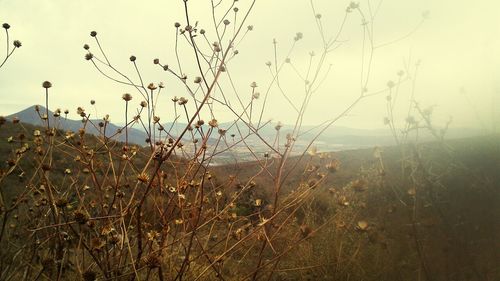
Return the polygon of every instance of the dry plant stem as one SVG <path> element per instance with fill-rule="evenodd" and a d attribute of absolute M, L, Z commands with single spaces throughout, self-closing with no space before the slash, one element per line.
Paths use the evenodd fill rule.
<path fill-rule="evenodd" d="M 6 35 L 6 52 L 4 60 L 0 63 L 0 68 L 2 68 L 7 61 L 12 55 L 17 48 L 13 48 L 10 52 L 10 46 L 9 33 L 7 29 L 5 29 Z"/>

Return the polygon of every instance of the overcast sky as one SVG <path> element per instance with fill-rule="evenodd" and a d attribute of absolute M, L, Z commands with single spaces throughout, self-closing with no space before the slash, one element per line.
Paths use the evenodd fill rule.
<path fill-rule="evenodd" d="M 95 43 L 88 34 L 95 29 L 112 63 L 133 79 L 137 78 L 128 57 L 135 54 L 145 82 L 165 82 L 167 86 L 160 99 L 163 120 L 172 116 L 171 97 L 187 95 L 181 85 L 151 62 L 155 57 L 175 67 L 174 42 L 174 22 L 179 21 L 184 27 L 183 0 L 147 0 L 143 1 L 123 0 L 0 0 L 0 22 L 7 22 L 12 26 L 9 31 L 12 39 L 20 39 L 23 45 L 0 71 L 0 114 L 6 115 L 44 101 L 42 82 L 49 79 L 52 83 L 50 108 L 67 108 L 74 113 L 77 106 L 82 106 L 95 116 L 109 113 L 113 122 L 123 122 L 123 92 L 131 92 L 136 103 L 141 100 L 134 90 L 117 84 L 101 76 L 84 57 L 83 43 L 89 43 L 96 54 Z M 368 88 L 369 92 L 383 89 L 389 80 L 398 80 L 396 73 L 408 64 L 413 66 L 418 59 L 421 63 L 415 86 L 415 99 L 424 106 L 435 106 L 436 122 L 443 122 L 452 116 L 454 126 L 491 126 L 500 103 L 500 2 L 493 0 L 474 1 L 440 0 L 384 0 L 373 23 L 375 45 L 383 44 L 406 35 L 420 23 L 423 11 L 430 10 L 429 18 L 408 38 L 375 51 Z M 309 0 L 258 0 L 246 24 L 255 27 L 237 47 L 240 53 L 228 67 L 238 93 L 246 100 L 250 95 L 250 83 L 256 80 L 262 93 L 271 80 L 266 61 L 274 61 L 272 39 L 278 42 L 278 59 L 283 61 L 297 31 L 305 34 L 290 59 L 301 73 L 306 73 L 310 51 L 321 54 L 321 42 Z M 359 14 L 351 13 L 340 38 L 342 45 L 328 56 L 327 63 L 332 65 L 332 70 L 320 89 L 312 98 L 305 120 L 305 124 L 315 124 L 335 116 L 359 95 L 363 30 Z M 382 121 L 385 114 L 385 94 L 365 98 L 348 116 L 340 120 L 338 124 L 352 127 L 375 128 L 383 127 Z M 345 8 L 351 1 L 315 0 L 315 4 L 327 34 L 335 34 L 343 19 Z M 265 117 L 289 123 L 296 117 L 277 89 L 273 88 Z M 209 0 L 189 0 L 191 19 L 199 21 L 199 27 L 208 29 L 207 36 L 213 39 Z M 280 81 L 289 98 L 297 103 L 304 95 L 303 89 L 291 67 L 285 66 Z M 412 83 L 406 83 L 401 87 L 396 110 L 399 119 L 406 111 Z M 186 65 L 193 61 L 191 51 L 184 42 L 179 46 Z M 235 117 L 219 107 L 217 118 L 226 122 Z M 251 1 L 241 0 L 236 3 L 240 8 L 238 22 Z M 0 38 L 0 55 L 5 53 L 5 34 L 3 29 Z M 368 15 L 368 1 L 360 1 L 360 8 Z M 187 66 L 187 75 L 191 78 L 197 75 L 194 68 Z M 381 2 L 372 0 L 371 6 L 374 10 Z M 88 103 L 92 99 L 97 100 L 95 109 Z M 230 13 L 229 20 L 234 24 L 234 14 Z M 224 75 L 223 82 L 227 84 L 228 78 Z"/>

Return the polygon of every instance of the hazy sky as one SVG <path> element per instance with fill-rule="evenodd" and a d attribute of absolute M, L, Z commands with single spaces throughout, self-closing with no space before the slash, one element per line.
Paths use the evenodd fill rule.
<path fill-rule="evenodd" d="M 41 84 L 44 80 L 52 81 L 50 109 L 67 108 L 74 112 L 77 106 L 84 106 L 92 115 L 109 113 L 113 122 L 123 122 L 123 92 L 130 92 L 134 97 L 134 102 L 139 103 L 140 99 L 133 89 L 119 85 L 102 77 L 84 57 L 83 43 L 89 43 L 93 52 L 97 53 L 95 43 L 88 33 L 95 29 L 112 62 L 122 71 L 137 81 L 133 67 L 127 58 L 135 54 L 145 82 L 164 81 L 167 86 L 160 99 L 162 121 L 172 116 L 171 97 L 187 95 L 181 85 L 151 62 L 155 57 L 175 68 L 174 41 L 174 22 L 179 21 L 184 27 L 183 0 L 151 0 L 143 1 L 121 0 L 30 0 L 0 0 L 0 22 L 9 22 L 11 38 L 22 40 L 23 45 L 0 71 L 0 114 L 7 115 L 44 100 Z M 452 116 L 454 126 L 475 126 L 481 123 L 491 126 L 495 110 L 500 110 L 500 2 L 493 0 L 476 1 L 438 0 L 384 0 L 373 24 L 375 45 L 386 43 L 405 35 L 416 27 L 421 20 L 423 11 L 430 10 L 430 16 L 410 37 L 375 51 L 368 88 L 369 92 L 383 89 L 389 80 L 397 80 L 397 72 L 409 62 L 412 68 L 417 60 L 422 61 L 415 85 L 415 98 L 424 106 L 435 105 L 436 119 L 440 123 Z M 291 56 L 292 63 L 302 74 L 306 73 L 310 51 L 321 54 L 321 42 L 309 0 L 258 0 L 246 24 L 255 27 L 237 47 L 240 53 L 228 66 L 234 84 L 245 101 L 251 96 L 250 82 L 256 81 L 262 95 L 271 79 L 266 61 L 274 61 L 272 39 L 277 38 L 279 61 L 283 60 L 296 32 L 302 32 L 304 36 Z M 304 123 L 315 124 L 335 116 L 359 95 L 363 36 L 360 14 L 352 13 L 348 18 L 340 39 L 343 44 L 328 56 L 327 62 L 332 65 L 332 70 L 319 91 L 312 97 Z M 385 115 L 385 94 L 365 98 L 347 117 L 340 120 L 339 124 L 354 127 L 383 127 L 382 120 Z M 327 34 L 334 35 L 343 19 L 345 8 L 351 1 L 315 0 L 317 12 L 322 14 L 322 23 Z M 270 93 L 270 101 L 265 117 L 289 123 L 295 118 L 293 111 L 286 104 L 279 90 L 274 87 Z M 208 29 L 207 35 L 214 42 L 209 0 L 189 0 L 192 21 L 199 20 L 199 27 Z M 298 103 L 304 96 L 303 86 L 290 66 L 285 66 L 280 78 L 281 85 L 291 100 Z M 183 40 L 180 51 L 190 83 L 197 74 L 192 66 L 192 53 Z M 395 114 L 406 112 L 411 84 L 406 82 L 401 88 Z M 231 120 L 235 117 L 219 107 L 217 116 L 220 120 Z M 240 7 L 238 22 L 251 1 L 241 0 L 236 5 Z M 0 55 L 5 53 L 5 33 L 0 31 Z M 368 1 L 360 1 L 360 7 L 368 15 Z M 381 2 L 372 0 L 371 6 L 374 10 Z M 95 109 L 88 103 L 92 99 L 97 100 Z M 234 24 L 234 15 L 231 11 L 228 19 Z M 228 85 L 228 77 L 224 75 L 222 82 Z"/>

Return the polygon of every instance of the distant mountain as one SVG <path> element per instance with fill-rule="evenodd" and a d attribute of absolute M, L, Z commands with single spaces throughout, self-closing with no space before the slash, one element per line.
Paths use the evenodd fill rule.
<path fill-rule="evenodd" d="M 394 145 L 394 140 L 389 129 L 363 129 L 346 127 L 333 125 L 324 131 L 316 140 L 315 144 L 320 151 L 334 151 L 367 147 Z M 23 110 L 17 113 L 5 117 L 10 120 L 15 117 L 19 118 L 22 122 L 40 126 L 44 126 L 44 121 L 39 117 L 45 113 L 45 107 L 38 105 L 40 115 L 35 111 L 35 106 Z M 249 130 L 243 122 L 239 121 L 236 126 L 233 122 L 225 122 L 219 124 L 219 128 L 228 130 L 226 135 L 229 140 L 234 133 L 236 142 L 241 138 L 240 133 L 244 136 L 249 133 Z M 60 118 L 53 118 L 53 112 L 49 110 L 49 121 L 53 124 L 58 124 L 61 129 L 74 131 L 78 131 L 82 126 L 82 120 L 77 120 L 65 119 L 63 113 Z M 450 127 L 446 134 L 446 138 L 451 139 L 478 136 L 485 134 L 481 130 L 469 128 Z M 305 146 L 315 137 L 322 127 L 309 126 L 302 126 L 300 138 L 297 141 L 299 146 Z M 276 128 L 277 122 L 270 122 L 265 127 L 260 128 L 258 132 L 262 139 L 272 143 L 276 137 Z M 145 145 L 146 133 L 141 129 L 133 128 L 129 128 L 129 142 L 141 145 Z M 178 122 L 174 123 L 169 122 L 162 124 L 174 137 L 184 130 L 187 124 Z M 244 140 L 254 148 L 260 148 L 265 149 L 261 139 L 254 134 Z M 109 137 L 115 134 L 124 125 L 116 125 L 109 122 L 106 126 L 106 136 Z M 283 142 L 285 136 L 293 131 L 293 125 L 287 124 L 283 124 L 280 130 L 281 142 Z M 423 141 L 430 141 L 434 139 L 430 133 L 421 130 L 419 133 L 419 139 Z M 91 126 L 87 126 L 86 131 L 91 134 L 98 135 L 102 134 L 97 127 Z M 215 143 L 218 135 L 214 133 L 208 142 L 209 145 Z M 125 134 L 123 132 L 113 139 L 121 141 L 125 141 Z M 189 133 L 184 137 L 186 143 L 190 141 L 191 137 Z M 96 125 L 103 120 L 92 119 L 91 121 Z"/>
<path fill-rule="evenodd" d="M 39 126 L 46 126 L 45 121 L 40 118 L 46 114 L 46 108 L 38 104 L 39 111 L 37 112 L 34 105 L 19 112 L 7 116 L 6 119 L 11 120 L 14 118 L 18 118 L 21 122 Z M 77 131 L 84 126 L 82 120 L 78 120 L 66 119 L 63 112 L 59 118 L 54 117 L 54 112 L 49 110 L 48 118 L 51 125 L 64 130 Z M 145 145 L 146 135 L 143 131 L 133 128 L 128 128 L 128 139 L 130 143 L 141 145 Z M 101 119 L 91 119 L 91 121 L 96 126 L 88 124 L 86 127 L 86 132 L 93 135 L 102 135 L 104 131 L 104 128 L 99 128 L 98 123 L 104 121 Z M 105 133 L 108 138 L 116 134 L 122 127 L 107 122 Z M 114 140 L 125 141 L 125 134 L 123 132 L 113 137 Z"/>

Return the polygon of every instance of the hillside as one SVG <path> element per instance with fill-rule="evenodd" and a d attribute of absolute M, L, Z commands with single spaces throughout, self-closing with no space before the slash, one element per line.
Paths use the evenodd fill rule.
<path fill-rule="evenodd" d="M 157 269 L 158 246 L 168 241 L 165 252 L 159 256 L 181 266 L 186 253 L 183 246 L 196 237 L 201 242 L 193 247 L 191 266 L 210 268 L 211 258 L 204 264 L 203 256 L 216 257 L 231 247 L 242 246 L 230 252 L 215 270 L 227 280 L 239 280 L 244 274 L 250 274 L 260 258 L 258 251 L 248 252 L 258 245 L 267 245 L 262 253 L 266 265 L 273 252 L 280 250 L 282 254 L 273 280 L 419 280 L 420 276 L 427 275 L 429 280 L 495 280 L 499 278 L 498 256 L 500 197 L 500 137 L 496 136 L 457 139 L 444 142 L 428 142 L 399 147 L 383 147 L 292 156 L 284 167 L 279 199 L 275 201 L 275 178 L 279 159 L 262 157 L 261 162 L 239 161 L 235 164 L 205 168 L 187 158 L 173 157 L 157 172 L 148 148 L 134 147 L 125 149 L 124 144 L 85 134 L 66 139 L 66 131 L 57 131 L 53 138 L 42 135 L 40 144 L 36 131 L 44 132 L 44 128 L 22 123 L 7 122 L 0 127 L 2 214 L 4 238 L 1 242 L 5 250 L 0 255 L 8 273 L 18 265 L 31 260 L 30 251 L 23 251 L 23 255 L 15 255 L 21 245 L 36 246 L 40 238 L 45 239 L 33 264 L 33 270 L 49 280 L 55 266 L 63 263 L 52 260 L 54 246 L 72 253 L 64 257 L 64 273 L 74 279 L 82 273 L 72 265 L 77 258 L 91 259 L 89 266 L 100 279 L 115 275 L 110 268 L 116 264 L 122 264 L 124 274 L 132 275 L 135 271 L 130 263 L 119 259 L 144 251 L 144 258 L 137 258 L 142 269 Z M 271 224 L 265 224 L 267 218 L 271 218 L 275 207 L 282 208 Z M 44 166 L 46 162 L 43 155 L 51 155 L 51 167 Z M 197 213 L 203 222 L 196 228 Z M 126 246 L 124 234 L 132 241 Z M 19 152 L 28 143 L 30 150 Z M 297 246 L 289 253 L 289 243 Z M 233 275 L 233 268 L 238 268 L 238 275 Z M 160 239 L 163 232 L 166 236 L 165 241 Z M 153 173 L 159 181 L 151 180 Z M 274 235 L 266 238 L 266 232 Z"/>

